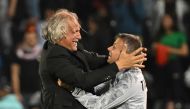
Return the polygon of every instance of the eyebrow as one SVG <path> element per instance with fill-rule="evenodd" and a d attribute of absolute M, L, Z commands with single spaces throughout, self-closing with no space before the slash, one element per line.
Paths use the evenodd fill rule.
<path fill-rule="evenodd" d="M 115 45 L 120 46 L 118 45 L 125 46 L 122 44 L 116 43 L 112 44 Z"/>
<path fill-rule="evenodd" d="M 118 43 L 115 43 L 111 46 L 118 47 Z"/>

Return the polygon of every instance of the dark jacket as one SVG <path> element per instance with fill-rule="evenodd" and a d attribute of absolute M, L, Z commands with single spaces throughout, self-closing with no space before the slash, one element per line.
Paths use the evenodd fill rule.
<path fill-rule="evenodd" d="M 115 63 L 111 64 L 107 64 L 106 62 L 106 58 L 101 56 L 96 55 L 98 54 L 88 52 L 84 50 L 79 47 L 77 51 L 75 52 L 71 52 L 65 48 L 55 44 L 49 43 L 50 42 L 45 42 L 41 56 L 40 63 L 40 72 L 39 72 L 41 80 L 42 86 L 42 105 L 43 109 L 85 109 L 72 95 L 69 91 L 65 89 L 58 86 L 57 83 L 58 78 L 60 78 L 65 83 L 71 85 L 69 86 L 77 87 L 81 88 L 87 91 L 92 91 L 94 86 L 95 86 L 103 82 L 111 79 L 115 77 L 115 76 L 118 71 L 118 69 Z"/>

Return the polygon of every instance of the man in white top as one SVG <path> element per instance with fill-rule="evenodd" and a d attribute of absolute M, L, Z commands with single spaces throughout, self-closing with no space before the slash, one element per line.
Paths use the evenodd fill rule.
<path fill-rule="evenodd" d="M 143 75 L 141 69 L 137 68 L 131 68 L 129 69 L 124 69 L 117 74 L 116 78 L 112 84 L 110 82 L 110 87 L 108 91 L 100 96 L 94 95 L 79 88 L 75 88 L 75 89 L 72 93 L 80 103 L 84 106 L 89 109 L 110 109 L 114 108 L 121 109 L 146 109 L 147 97 L 147 89 L 145 80 Z M 112 46 L 108 48 L 109 54 L 108 60 L 106 60 L 110 63 L 112 63 L 119 59 L 119 56 L 122 55 L 121 52 L 122 50 L 126 50 L 126 52 L 130 53 L 142 46 L 142 43 L 139 37 L 129 34 L 121 33 L 123 34 L 118 34 L 116 40 Z M 105 86 L 103 85 L 107 83 L 103 83 L 99 85 L 95 89 L 99 86 L 100 87 Z M 141 64 L 143 63 L 138 63 Z"/>

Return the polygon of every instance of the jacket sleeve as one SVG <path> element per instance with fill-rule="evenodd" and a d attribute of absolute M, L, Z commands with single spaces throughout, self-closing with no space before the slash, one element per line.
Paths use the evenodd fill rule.
<path fill-rule="evenodd" d="M 90 69 L 95 69 L 101 67 L 99 66 L 103 66 L 107 64 L 108 64 L 107 61 L 107 56 L 105 55 L 99 55 L 99 54 L 94 52 L 90 52 L 86 50 L 82 50 L 83 54 L 84 54 L 87 61 L 89 65 Z"/>
<path fill-rule="evenodd" d="M 93 70 L 89 72 L 84 72 L 83 69 L 82 69 L 76 65 L 75 66 L 67 56 L 62 55 L 60 56 L 49 58 L 47 58 L 47 66 L 48 70 L 47 71 L 51 73 L 53 75 L 55 75 L 55 78 L 59 78 L 65 82 L 66 83 L 75 87 L 78 87 L 82 89 L 88 89 L 93 87 L 105 81 L 107 81 L 111 79 L 115 76 L 118 71 L 118 68 L 116 64 L 115 63 L 106 65 L 95 70 Z"/>

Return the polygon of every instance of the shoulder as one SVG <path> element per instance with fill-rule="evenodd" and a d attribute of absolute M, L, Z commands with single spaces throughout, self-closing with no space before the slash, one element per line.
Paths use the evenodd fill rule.
<path fill-rule="evenodd" d="M 185 33 L 181 32 L 176 32 L 174 33 L 176 38 L 180 40 L 185 41 L 187 40 L 187 37 Z"/>
<path fill-rule="evenodd" d="M 51 43 L 47 41 L 44 43 L 43 50 L 42 52 L 45 53 L 48 57 L 61 56 L 65 56 L 63 55 L 68 56 L 70 55 L 69 49 L 68 51 L 66 48 L 65 48 L 57 44 L 55 44 Z"/>
<path fill-rule="evenodd" d="M 142 70 L 140 68 L 134 67 L 136 68 L 131 68 L 124 71 L 124 74 L 131 74 L 135 75 L 139 73 L 142 73 Z"/>
<path fill-rule="evenodd" d="M 141 80 L 145 78 L 144 77 L 140 68 L 132 68 L 128 70 L 126 70 L 123 74 L 123 78 L 127 78 L 128 82 L 130 81 L 131 82 L 136 82 Z"/>
<path fill-rule="evenodd" d="M 173 33 L 176 34 L 174 35 L 181 37 L 185 37 L 186 35 L 182 32 L 178 31 Z"/>

